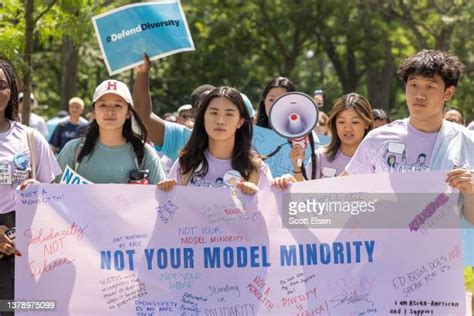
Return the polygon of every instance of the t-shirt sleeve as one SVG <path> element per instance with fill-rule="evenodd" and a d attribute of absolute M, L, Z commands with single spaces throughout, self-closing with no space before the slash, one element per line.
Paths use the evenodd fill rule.
<path fill-rule="evenodd" d="M 170 170 L 173 163 L 167 156 L 162 153 L 158 153 L 159 157 L 166 174 L 168 174 Z"/>
<path fill-rule="evenodd" d="M 48 139 L 48 134 L 49 134 L 46 123 L 43 118 L 42 120 L 42 117 L 38 124 L 38 129 L 42 135 L 43 135 L 46 140 Z"/>
<path fill-rule="evenodd" d="M 156 148 L 165 155 L 169 157 L 173 162 L 178 158 L 179 151 L 184 147 L 188 140 L 191 134 L 191 130 L 184 126 L 176 123 L 170 122 L 166 122 L 165 127 L 163 145 Z"/>
<path fill-rule="evenodd" d="M 57 148 L 61 147 L 60 146 L 60 139 L 61 131 L 60 133 L 61 128 L 61 124 L 58 124 L 54 130 L 54 131 L 50 139 L 49 143 Z"/>
<path fill-rule="evenodd" d="M 273 178 L 271 171 L 269 167 L 266 163 L 262 162 L 262 163 L 261 167 L 260 165 L 258 186 L 259 190 L 262 190 L 269 189 L 271 186 Z"/>
<path fill-rule="evenodd" d="M 75 155 L 76 144 L 77 145 L 78 145 L 79 139 L 75 139 L 68 142 L 62 149 L 58 155 L 57 158 L 60 167 L 63 172 L 68 164 L 70 168 L 74 169 Z M 57 176 L 55 182 L 59 183 L 61 176 Z"/>
<path fill-rule="evenodd" d="M 373 142 L 372 142 L 370 137 L 366 137 L 360 144 L 354 155 L 350 161 L 345 168 L 345 171 L 350 174 L 366 174 L 375 173 L 375 164 L 374 160 L 376 152 L 376 150 L 373 146 Z"/>
<path fill-rule="evenodd" d="M 180 181 L 180 177 L 178 177 L 179 171 L 180 169 L 179 160 L 176 160 L 172 166 L 170 170 L 168 175 L 168 179 L 175 179 L 178 185 L 181 185 Z"/>
<path fill-rule="evenodd" d="M 150 172 L 149 176 L 149 180 L 150 184 L 155 184 L 162 180 L 166 179 L 166 175 L 158 155 L 155 151 L 149 144 L 145 144 L 145 168 L 149 170 Z"/>
<path fill-rule="evenodd" d="M 36 166 L 36 176 L 38 181 L 44 183 L 49 183 L 53 181 L 55 177 L 61 174 L 61 169 L 48 143 L 44 137 L 37 131 L 33 130 L 35 142 Z"/>

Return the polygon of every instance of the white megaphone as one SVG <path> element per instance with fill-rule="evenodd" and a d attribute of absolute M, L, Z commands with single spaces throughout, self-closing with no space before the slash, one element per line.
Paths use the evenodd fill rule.
<path fill-rule="evenodd" d="M 269 117 L 269 123 L 274 131 L 281 136 L 290 139 L 293 145 L 298 144 L 305 148 L 307 144 L 307 135 L 312 132 L 318 121 L 318 109 L 312 98 L 305 94 L 300 92 L 289 92 L 279 97 L 273 104 L 270 110 Z M 299 167 L 302 163 L 302 160 L 298 159 L 297 163 Z"/>

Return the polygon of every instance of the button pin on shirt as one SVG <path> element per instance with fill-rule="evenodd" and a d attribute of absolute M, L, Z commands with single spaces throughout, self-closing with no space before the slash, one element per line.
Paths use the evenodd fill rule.
<path fill-rule="evenodd" d="M 18 153 L 14 155 L 13 161 L 16 168 L 23 171 L 27 169 L 30 163 L 30 159 L 29 158 L 26 154 L 22 153 Z"/>
<path fill-rule="evenodd" d="M 237 194 L 236 189 L 237 184 L 238 184 L 242 177 L 239 171 L 235 170 L 230 170 L 225 173 L 223 179 L 224 183 L 232 187 L 232 194 L 235 198 Z"/>
<path fill-rule="evenodd" d="M 241 179 L 242 177 L 239 171 L 235 170 L 229 170 L 231 171 L 227 171 L 224 175 L 223 181 L 228 185 L 235 187 L 237 184 Z"/>

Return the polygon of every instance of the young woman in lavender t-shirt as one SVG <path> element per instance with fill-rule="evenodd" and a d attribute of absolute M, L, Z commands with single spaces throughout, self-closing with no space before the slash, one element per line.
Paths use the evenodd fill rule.
<path fill-rule="evenodd" d="M 158 188 L 168 192 L 176 185 L 186 185 L 204 187 L 230 187 L 235 186 L 245 194 L 254 194 L 259 189 L 270 187 L 272 179 L 270 169 L 251 148 L 252 132 L 251 119 L 240 94 L 236 89 L 224 86 L 213 89 L 203 101 L 199 109 L 192 134 L 188 142 L 182 151 L 179 158 L 172 167 L 169 174 L 169 179 L 158 183 Z M 236 176 L 228 178 L 231 173 Z"/>
<path fill-rule="evenodd" d="M 369 102 L 361 95 L 355 93 L 351 93 L 342 96 L 338 99 L 331 110 L 328 122 L 328 126 L 331 132 L 332 138 L 331 142 L 327 145 L 316 150 L 316 168 L 315 179 L 325 178 L 338 176 L 342 173 L 364 137 L 373 127 L 373 118 Z M 293 165 L 293 171 L 294 177 L 290 176 L 285 176 L 275 181 L 278 186 L 286 188 L 287 182 L 304 181 L 305 179 L 302 174 L 302 169 L 303 165 L 298 166 L 297 161 L 299 159 L 304 160 L 304 150 L 300 145 L 295 145 L 290 154 Z M 312 170 L 312 163 L 310 159 L 305 167 L 307 177 L 311 180 Z"/>

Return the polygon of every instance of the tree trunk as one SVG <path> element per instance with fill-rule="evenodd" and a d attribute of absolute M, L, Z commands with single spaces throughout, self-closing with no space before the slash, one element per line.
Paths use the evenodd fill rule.
<path fill-rule="evenodd" d="M 353 49 L 350 44 L 346 44 L 346 50 L 345 55 L 337 53 L 336 46 L 329 38 L 322 36 L 321 40 L 321 44 L 327 56 L 331 62 L 335 70 L 340 83 L 344 94 L 357 91 L 358 83 L 361 75 L 357 72 L 357 62 L 355 57 L 355 53 Z"/>
<path fill-rule="evenodd" d="M 288 78 L 291 78 L 293 73 L 294 68 L 296 63 L 297 56 L 289 56 L 285 58 L 284 59 L 284 63 L 283 67 L 284 67 L 282 71 L 282 75 Z"/>
<path fill-rule="evenodd" d="M 341 58 L 346 58 L 346 69 L 343 77 L 338 77 L 341 83 L 343 94 L 351 93 L 357 91 L 360 76 L 357 71 L 357 62 L 355 56 L 355 52 L 352 48 L 352 44 L 351 46 L 349 42 L 346 46 L 346 55 Z"/>
<path fill-rule="evenodd" d="M 71 37 L 66 35 L 62 38 L 61 61 L 61 68 L 60 105 L 60 109 L 68 111 L 68 105 L 69 99 L 75 96 L 77 89 L 77 84 L 76 86 L 77 78 L 78 54 L 78 48 L 75 46 Z"/>
<path fill-rule="evenodd" d="M 390 110 L 390 106 L 389 102 L 390 98 L 390 91 L 391 85 L 393 78 L 394 67 L 392 59 L 391 60 L 388 55 L 382 68 L 376 68 L 371 65 L 367 65 L 367 73 L 368 95 L 369 102 L 371 103 L 372 108 L 381 108 L 388 114 Z"/>
<path fill-rule="evenodd" d="M 34 19 L 33 15 L 34 9 L 34 0 L 25 0 L 25 23 L 24 64 L 23 75 L 24 73 L 23 84 L 24 90 L 22 116 L 22 124 L 29 126 L 30 111 L 30 102 L 31 104 L 30 95 L 31 91 L 32 71 L 33 38 L 34 26 Z"/>

